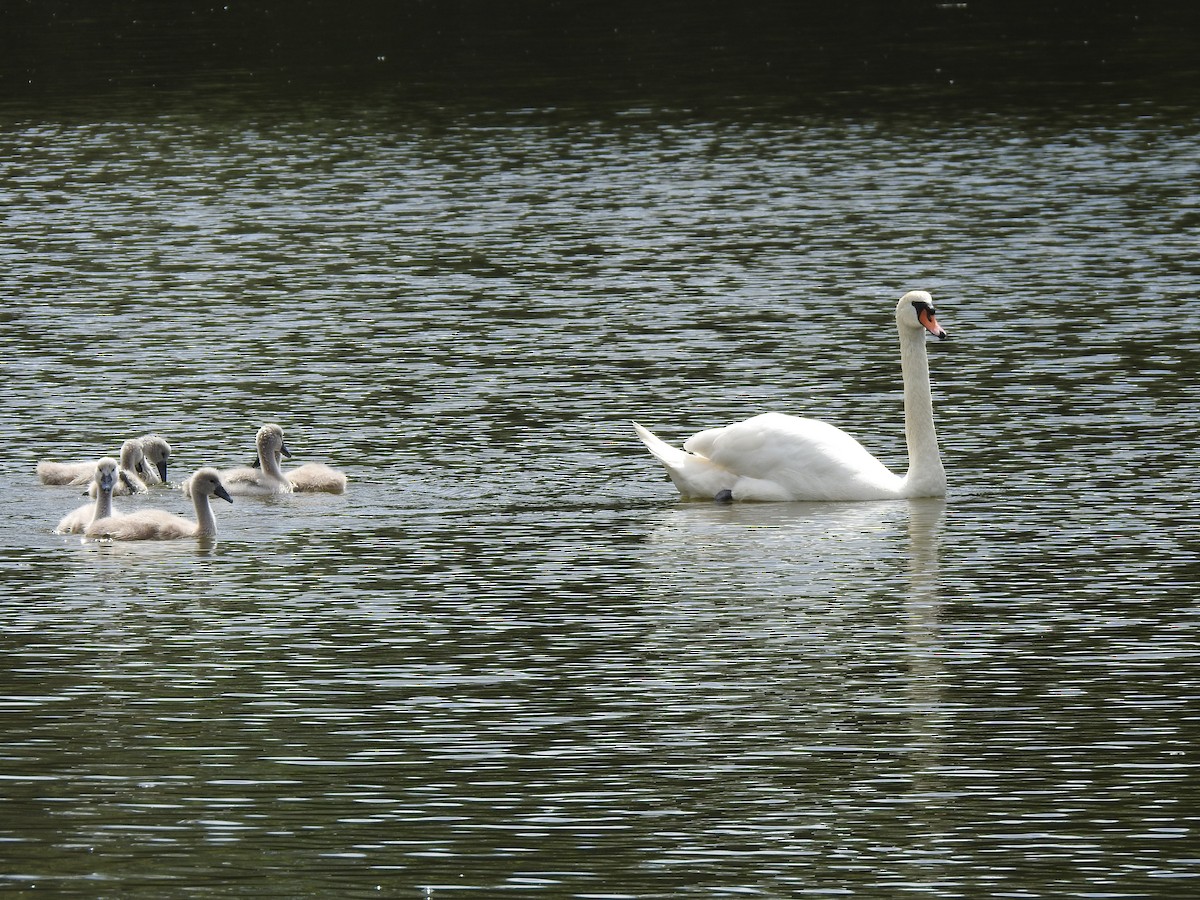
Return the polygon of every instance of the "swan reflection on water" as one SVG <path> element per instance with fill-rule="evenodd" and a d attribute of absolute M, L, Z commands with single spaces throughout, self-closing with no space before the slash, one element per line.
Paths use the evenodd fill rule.
<path fill-rule="evenodd" d="M 796 684 L 816 676 L 822 690 L 851 688 L 892 708 L 911 712 L 914 733 L 925 733 L 934 746 L 945 657 L 938 625 L 942 602 L 938 576 L 938 551 L 946 504 L 941 498 L 906 501 L 847 504 L 680 504 L 659 512 L 658 523 L 648 535 L 644 561 L 647 586 L 656 594 L 653 616 L 658 628 L 653 641 L 663 658 L 676 657 L 675 665 L 725 671 L 732 680 L 753 677 L 774 684 L 793 683 L 801 696 L 811 690 Z M 678 660 L 680 648 L 686 648 L 687 662 Z"/>
<path fill-rule="evenodd" d="M 852 504 L 683 504 L 661 511 L 648 539 L 647 582 L 658 594 L 648 613 L 655 625 L 644 638 L 646 658 L 652 661 L 653 691 L 668 748 L 678 747 L 687 758 L 715 746 L 759 794 L 775 797 L 774 824 L 780 829 L 804 829 L 805 840 L 821 846 L 821 834 L 838 835 L 860 830 L 874 802 L 905 810 L 903 829 L 920 854 L 940 852 L 936 842 L 947 830 L 945 808 L 935 799 L 942 786 L 937 774 L 950 735 L 943 636 L 939 634 L 938 548 L 946 503 L 939 499 Z M 916 865 L 908 874 L 914 883 L 928 883 L 939 875 Z"/>
<path fill-rule="evenodd" d="M 860 591 L 872 584 L 895 587 L 895 576 L 903 571 L 913 599 L 931 600 L 935 594 L 938 538 L 945 507 L 942 499 L 859 503 L 797 503 L 739 504 L 681 503 L 662 510 L 646 541 L 652 551 L 649 559 L 663 561 L 662 579 L 677 591 L 691 595 L 706 593 L 719 586 L 723 595 L 781 599 L 820 595 L 831 590 L 848 602 L 847 585 L 858 585 Z"/>

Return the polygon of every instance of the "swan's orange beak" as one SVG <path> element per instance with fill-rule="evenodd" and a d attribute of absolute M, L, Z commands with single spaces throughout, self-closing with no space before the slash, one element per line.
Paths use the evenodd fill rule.
<path fill-rule="evenodd" d="M 948 335 L 939 325 L 933 312 L 927 308 L 923 308 L 918 311 L 918 320 L 930 333 L 936 336 L 941 340 L 947 339 Z"/>

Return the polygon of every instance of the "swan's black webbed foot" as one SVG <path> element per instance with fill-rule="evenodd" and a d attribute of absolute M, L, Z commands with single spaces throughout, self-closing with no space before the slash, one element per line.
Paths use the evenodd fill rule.
<path fill-rule="evenodd" d="M 714 501 L 721 503 L 728 503 L 733 501 L 733 495 L 731 489 L 723 489 L 714 496 Z"/>

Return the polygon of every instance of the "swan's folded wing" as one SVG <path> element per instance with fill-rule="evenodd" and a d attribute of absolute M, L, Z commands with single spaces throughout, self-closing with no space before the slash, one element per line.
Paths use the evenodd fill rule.
<path fill-rule="evenodd" d="M 847 499 L 877 495 L 880 489 L 893 490 L 899 479 L 849 434 L 823 421 L 774 413 L 767 413 L 721 429 L 711 442 L 709 457 L 712 461 L 742 477 L 772 482 L 780 486 L 791 496 L 813 499 Z"/>
<path fill-rule="evenodd" d="M 721 434 L 725 431 L 727 427 L 718 427 L 699 432 L 693 435 L 684 442 L 683 447 L 686 451 L 705 457 L 710 457 L 714 443 Z"/>
<path fill-rule="evenodd" d="M 695 436 L 706 438 L 709 458 L 744 477 L 767 478 L 784 468 L 805 468 L 815 465 L 825 466 L 843 459 L 856 460 L 865 457 L 874 460 L 859 443 L 843 431 L 823 421 L 775 413 L 767 413 Z"/>

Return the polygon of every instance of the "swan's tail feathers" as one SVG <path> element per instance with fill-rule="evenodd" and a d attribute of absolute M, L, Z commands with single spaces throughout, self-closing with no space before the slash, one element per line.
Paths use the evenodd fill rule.
<path fill-rule="evenodd" d="M 673 465 L 684 465 L 689 454 L 664 442 L 644 427 L 635 422 L 633 426 L 639 437 L 652 454 L 669 468 Z"/>
<path fill-rule="evenodd" d="M 633 423 L 638 436 L 649 450 L 666 468 L 668 475 L 683 497 L 713 499 L 718 493 L 732 489 L 737 478 L 734 474 L 703 457 L 674 447 L 664 442 L 640 425 Z"/>

